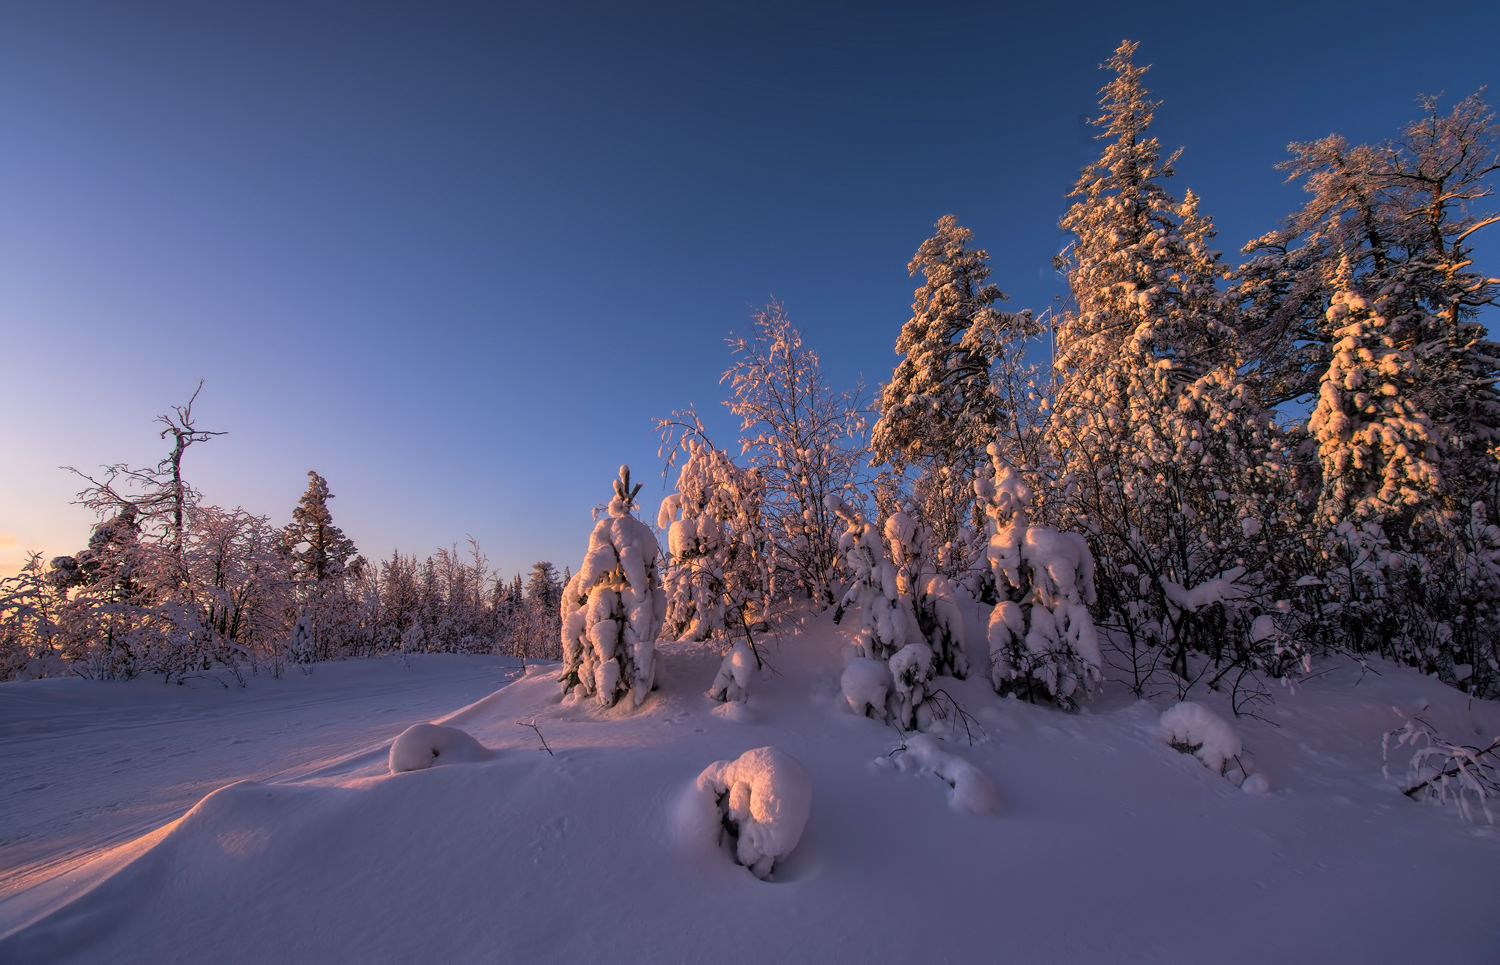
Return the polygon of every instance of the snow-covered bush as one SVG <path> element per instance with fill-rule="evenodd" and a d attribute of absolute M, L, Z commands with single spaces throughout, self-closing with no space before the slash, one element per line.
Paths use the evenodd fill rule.
<path fill-rule="evenodd" d="M 707 767 L 696 779 L 697 791 L 716 806 L 720 814 L 724 833 L 733 838 L 735 859 L 759 878 L 765 879 L 787 858 L 801 839 L 811 808 L 811 779 L 803 765 L 790 755 L 773 747 L 760 747 L 746 752 L 733 761 L 720 760 Z"/>
<path fill-rule="evenodd" d="M 846 667 L 841 678 L 841 692 L 848 706 L 854 713 L 884 721 L 888 719 L 887 701 L 892 689 L 892 675 L 886 662 L 859 656 L 852 659 Z"/>
<path fill-rule="evenodd" d="M 964 679 L 967 675 L 969 666 L 964 629 L 964 607 L 970 600 L 960 598 L 954 582 L 937 570 L 937 556 L 932 549 L 929 529 L 916 514 L 915 504 L 888 515 L 884 529 L 893 564 L 896 568 L 898 593 L 915 618 L 918 629 L 931 647 L 934 659 L 934 673 Z"/>
<path fill-rule="evenodd" d="M 441 764 L 478 762 L 493 758 L 493 752 L 465 731 L 454 727 L 428 723 L 420 723 L 411 726 L 399 735 L 392 744 L 388 758 L 389 769 L 392 774 L 428 768 Z"/>
<path fill-rule="evenodd" d="M 890 657 L 889 666 L 893 685 L 888 700 L 888 708 L 895 723 L 904 730 L 923 729 L 931 724 L 932 712 L 924 705 L 930 694 L 930 687 L 934 674 L 932 649 L 924 642 L 915 642 L 907 645 Z"/>
<path fill-rule="evenodd" d="M 750 693 L 752 683 L 762 671 L 761 663 L 750 645 L 742 640 L 735 641 L 721 663 L 714 680 L 707 694 L 711 699 L 732 702 L 746 702 Z"/>
<path fill-rule="evenodd" d="M 1199 703 L 1188 701 L 1182 701 L 1165 711 L 1160 718 L 1160 729 L 1163 739 L 1174 748 L 1184 753 L 1192 753 L 1206 767 L 1222 775 L 1228 773 L 1232 762 L 1238 769 L 1242 780 L 1245 772 L 1237 760 L 1243 749 L 1242 741 L 1228 721 Z"/>
<path fill-rule="evenodd" d="M 1073 706 L 1079 695 L 1089 693 L 1102 676 L 1102 657 L 1089 608 L 1095 601 L 1093 560 L 1086 541 L 1078 535 L 1028 523 L 1029 488 L 995 447 L 991 448 L 994 477 L 975 480 L 975 491 L 984 512 L 989 539 L 986 556 L 1002 598 L 992 612 L 987 630 L 992 664 L 991 681 L 998 693 L 1016 689 L 1028 693 L 1038 686 L 1062 706 Z"/>
<path fill-rule="evenodd" d="M 585 558 L 565 588 L 562 603 L 562 638 L 563 664 L 559 677 L 564 695 L 576 690 L 582 695 L 595 697 L 602 706 L 611 707 L 628 692 L 638 707 L 656 684 L 654 644 L 662 624 L 666 598 L 657 573 L 658 544 L 649 527 L 631 515 L 641 485 L 631 486 L 629 468 L 622 465 L 606 515 L 596 522 Z"/>
<path fill-rule="evenodd" d="M 1456 744 L 1446 739 L 1418 715 L 1406 715 L 1396 708 L 1405 721 L 1402 726 L 1384 735 L 1382 743 L 1386 778 L 1391 779 L 1389 764 L 1391 752 L 1402 747 L 1410 748 L 1411 755 L 1401 786 L 1404 794 L 1414 799 L 1427 799 L 1442 803 L 1453 802 L 1466 821 L 1473 821 L 1476 807 L 1489 824 L 1495 823 L 1489 801 L 1500 796 L 1500 736 L 1490 740 L 1486 746 Z"/>
<path fill-rule="evenodd" d="M 999 796 L 993 782 L 977 767 L 959 755 L 946 751 L 938 739 L 930 735 L 920 734 L 906 738 L 894 757 L 896 766 L 904 770 L 914 767 L 921 773 L 930 773 L 950 785 L 949 805 L 955 810 L 971 813 L 989 813 L 999 808 Z"/>
<path fill-rule="evenodd" d="M 858 608 L 861 620 L 857 644 L 864 656 L 885 661 L 903 647 L 921 638 L 914 617 L 899 591 L 896 568 L 888 557 L 877 527 L 866 519 L 864 513 L 834 493 L 824 498 L 827 509 L 845 522 L 845 528 L 837 543 L 850 583 L 839 605 L 839 613 L 852 606 Z"/>

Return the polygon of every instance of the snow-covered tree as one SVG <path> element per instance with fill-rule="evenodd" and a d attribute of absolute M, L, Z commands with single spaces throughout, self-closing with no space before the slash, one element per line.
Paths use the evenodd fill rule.
<path fill-rule="evenodd" d="M 908 265 L 910 275 L 922 274 L 924 284 L 915 290 L 912 311 L 897 340 L 896 351 L 902 356 L 890 382 L 881 387 L 877 419 L 870 434 L 875 459 L 890 462 L 900 471 L 913 466 L 923 474 L 923 514 L 940 542 L 951 542 L 966 522 L 971 482 L 1010 400 L 1003 397 L 991 371 L 1000 360 L 1014 354 L 1039 328 L 1029 312 L 1008 313 L 993 306 L 1007 297 L 989 282 L 988 252 L 970 246 L 971 233 L 949 214 L 938 221 L 934 236 L 924 241 Z"/>
<path fill-rule="evenodd" d="M 670 637 L 685 640 L 718 639 L 726 649 L 726 656 L 708 694 L 718 700 L 746 700 L 752 680 L 763 669 L 751 626 L 766 612 L 768 585 L 766 550 L 760 511 L 762 489 L 758 473 L 736 466 L 726 453 L 710 444 L 699 423 L 694 434 L 683 438 L 680 445 L 689 454 L 680 471 L 676 491 L 663 500 L 658 516 L 658 527 L 668 531 L 669 562 L 664 575 L 667 603 L 665 626 Z"/>
<path fill-rule="evenodd" d="M 564 589 L 562 603 L 562 667 L 559 678 L 565 695 L 576 689 L 581 695 L 594 697 L 604 708 L 612 706 L 628 693 L 638 707 L 656 684 L 654 644 L 662 625 L 667 600 L 657 571 L 658 544 L 650 528 L 632 515 L 641 485 L 631 485 L 629 467 L 622 466 L 605 516 L 596 521 L 583 562 Z"/>
<path fill-rule="evenodd" d="M 866 455 L 856 397 L 849 393 L 836 393 L 825 384 L 817 354 L 805 346 L 782 306 L 774 304 L 756 315 L 753 335 L 728 339 L 736 361 L 722 376 L 731 386 L 735 397 L 726 404 L 741 423 L 741 451 L 762 485 L 761 526 L 767 539 L 772 599 L 810 598 L 832 603 L 839 523 L 825 502 L 827 496 L 844 493 L 854 485 Z"/>
<path fill-rule="evenodd" d="M 969 665 L 964 628 L 964 611 L 973 606 L 973 599 L 966 594 L 962 598 L 956 583 L 938 570 L 938 555 L 933 551 L 930 531 L 922 520 L 915 503 L 887 516 L 884 532 L 896 574 L 898 594 L 915 619 L 919 631 L 933 651 L 934 673 L 963 679 L 968 675 Z"/>
<path fill-rule="evenodd" d="M 974 488 L 985 517 L 988 540 L 986 558 L 994 574 L 1000 599 L 990 615 L 988 634 L 992 667 L 991 680 L 997 692 L 1019 691 L 1030 696 L 1037 686 L 1063 707 L 1072 707 L 1102 679 L 1103 660 L 1089 607 L 1097 602 L 1094 581 L 1094 560 L 1082 535 L 1030 524 L 1028 508 L 1032 494 L 1018 473 L 1006 462 L 997 447 L 991 447 L 993 477 L 975 479 Z"/>
<path fill-rule="evenodd" d="M 308 583 L 320 584 L 341 578 L 350 562 L 358 555 L 353 543 L 334 522 L 327 501 L 333 497 L 326 480 L 314 471 L 308 471 L 309 484 L 292 513 L 292 520 L 283 531 L 284 546 L 295 578 Z"/>
<path fill-rule="evenodd" d="M 665 616 L 666 631 L 673 639 L 698 640 L 740 633 L 764 614 L 768 587 L 760 508 L 762 493 L 759 473 L 736 466 L 726 453 L 701 438 L 687 437 L 681 443 L 688 456 L 680 469 L 676 491 L 663 500 L 658 515 L 658 527 L 667 531 L 669 562 L 664 578 L 668 601 Z"/>
<path fill-rule="evenodd" d="M 1283 582 L 1282 574 L 1268 573 L 1278 556 L 1251 535 L 1284 531 L 1263 524 L 1286 475 L 1284 441 L 1243 381 L 1231 301 L 1217 287 L 1225 272 L 1210 244 L 1214 231 L 1191 191 L 1179 203 L 1160 184 L 1171 175 L 1176 154 L 1166 159 L 1148 130 L 1156 108 L 1140 81 L 1146 69 L 1131 63 L 1136 45 L 1126 42 L 1106 65 L 1116 76 L 1101 92 L 1102 159 L 1084 169 L 1072 195 L 1079 198 L 1061 222 L 1077 239 L 1060 263 L 1067 269 L 1073 304 L 1057 326 L 1058 397 L 1050 427 L 1060 469 L 1058 513 L 1063 526 L 1082 529 L 1095 546 L 1102 611 L 1121 633 L 1131 671 L 1139 673 L 1142 653 L 1170 647 L 1172 670 L 1186 680 L 1189 652 L 1248 661 L 1250 626 L 1271 604 L 1267 587 Z M 1227 596 L 1196 592 L 1197 588 L 1234 584 Z"/>

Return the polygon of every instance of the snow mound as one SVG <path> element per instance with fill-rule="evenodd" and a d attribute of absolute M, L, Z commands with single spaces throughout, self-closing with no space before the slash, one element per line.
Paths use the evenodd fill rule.
<path fill-rule="evenodd" d="M 1185 753 L 1193 753 L 1205 766 L 1223 775 L 1228 763 L 1242 753 L 1242 740 L 1226 720 L 1202 705 L 1191 701 L 1183 701 L 1163 713 L 1160 722 L 1161 735 L 1169 744 Z"/>
<path fill-rule="evenodd" d="M 842 693 L 849 707 L 854 713 L 883 721 L 887 719 L 886 701 L 892 681 L 891 674 L 885 662 L 865 657 L 855 657 L 844 670 L 841 680 Z"/>
<path fill-rule="evenodd" d="M 437 764 L 478 762 L 493 758 L 494 753 L 465 731 L 454 727 L 420 722 L 402 732 L 392 744 L 389 757 L 389 769 L 392 774 L 428 768 Z"/>
<path fill-rule="evenodd" d="M 810 812 L 811 798 L 811 779 L 803 765 L 791 756 L 773 747 L 760 747 L 746 752 L 733 761 L 717 761 L 699 774 L 696 783 L 699 793 L 717 804 L 725 831 L 736 838 L 736 859 L 760 879 L 768 878 L 777 863 L 784 861 L 800 840 Z"/>
<path fill-rule="evenodd" d="M 950 785 L 949 805 L 955 810 L 973 813 L 988 813 L 999 809 L 999 795 L 993 783 L 978 767 L 963 758 L 945 751 L 933 736 L 922 734 L 907 738 L 904 751 L 898 759 L 898 766 L 908 769 L 914 766 L 924 773 L 932 773 Z"/>

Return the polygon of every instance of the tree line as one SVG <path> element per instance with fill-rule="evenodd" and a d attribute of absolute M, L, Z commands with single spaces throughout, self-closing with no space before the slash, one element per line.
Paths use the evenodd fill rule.
<path fill-rule="evenodd" d="M 152 467 L 106 466 L 99 476 L 77 473 L 87 483 L 78 500 L 102 517 L 82 551 L 45 562 L 35 554 L 18 575 L 0 581 L 0 680 L 70 672 L 94 679 L 125 679 L 148 672 L 170 681 L 218 670 L 239 678 L 264 669 L 279 677 L 287 666 L 345 657 L 428 652 L 491 653 L 540 658 L 556 657 L 561 580 L 550 562 L 537 562 L 526 580 L 493 572 L 479 546 L 471 541 L 467 554 L 444 547 L 423 559 L 397 552 L 379 563 L 368 562 L 332 519 L 329 483 L 314 471 L 286 526 L 274 527 L 266 517 L 207 504 L 183 476 L 183 457 L 190 446 L 223 434 L 198 428 L 192 410 L 197 394 L 159 419 L 172 450 Z"/>

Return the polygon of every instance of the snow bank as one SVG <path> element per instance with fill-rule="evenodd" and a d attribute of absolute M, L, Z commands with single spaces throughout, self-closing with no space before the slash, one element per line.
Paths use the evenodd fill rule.
<path fill-rule="evenodd" d="M 717 761 L 699 774 L 696 783 L 699 793 L 717 804 L 726 831 L 736 837 L 736 859 L 760 879 L 768 877 L 777 863 L 785 860 L 800 840 L 810 812 L 811 798 L 811 780 L 802 763 L 772 746 L 749 750 L 733 761 Z"/>
<path fill-rule="evenodd" d="M 389 756 L 389 769 L 392 774 L 428 768 L 437 764 L 458 763 L 473 763 L 493 758 L 493 753 L 467 732 L 455 727 L 420 722 L 410 727 L 399 735 L 392 744 Z"/>
<path fill-rule="evenodd" d="M 1242 740 L 1226 720 L 1202 705 L 1191 701 L 1183 701 L 1163 713 L 1160 720 L 1161 733 L 1164 740 L 1179 750 L 1192 753 L 1207 767 L 1221 774 L 1225 773 L 1228 763 L 1242 753 Z"/>
<path fill-rule="evenodd" d="M 905 741 L 905 748 L 897 758 L 898 766 L 907 769 L 915 766 L 923 773 L 932 773 L 950 785 L 949 805 L 955 810 L 973 813 L 989 813 L 999 808 L 999 797 L 995 786 L 981 770 L 963 758 L 945 751 L 935 737 L 923 734 L 910 737 Z"/>

